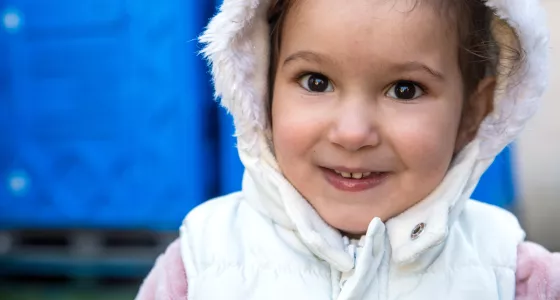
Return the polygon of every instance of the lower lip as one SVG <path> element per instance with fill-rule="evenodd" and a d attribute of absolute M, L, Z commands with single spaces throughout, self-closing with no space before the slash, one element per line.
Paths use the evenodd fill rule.
<path fill-rule="evenodd" d="M 327 181 L 335 188 L 344 191 L 353 192 L 357 192 L 366 190 L 374 188 L 378 186 L 383 183 L 386 179 L 390 173 L 386 173 L 373 174 L 366 178 L 359 179 L 349 178 L 345 178 L 338 174 L 332 170 L 323 168 L 323 172 Z"/>

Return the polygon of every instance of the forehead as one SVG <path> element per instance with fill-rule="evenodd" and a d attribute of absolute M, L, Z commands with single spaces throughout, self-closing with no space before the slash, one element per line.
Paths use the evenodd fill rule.
<path fill-rule="evenodd" d="M 398 62 L 404 60 L 423 60 L 443 69 L 452 61 L 458 62 L 458 40 L 456 26 L 449 15 L 449 9 L 440 4 L 440 0 L 352 0 L 348 1 L 332 0 L 299 0 L 288 14 L 283 29 L 282 56 L 289 55 L 287 52 L 297 51 L 302 49 L 321 52 L 327 52 L 339 59 L 358 61 L 362 66 L 368 61 L 380 62 L 394 60 Z"/>

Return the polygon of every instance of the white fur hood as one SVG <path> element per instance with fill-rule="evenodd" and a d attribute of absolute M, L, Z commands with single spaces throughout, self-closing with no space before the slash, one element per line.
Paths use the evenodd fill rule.
<path fill-rule="evenodd" d="M 234 117 L 239 153 L 246 170 L 243 187 L 251 186 L 251 192 L 259 195 L 247 198 L 253 206 L 281 225 L 297 231 L 306 245 L 319 257 L 329 262 L 343 272 L 353 267 L 353 260 L 346 254 L 340 234 L 324 222 L 307 202 L 282 175 L 270 149 L 267 131 L 267 78 L 269 54 L 269 28 L 266 15 L 270 0 L 224 0 L 219 13 L 212 19 L 200 40 L 205 46 L 203 53 L 211 65 L 217 97 L 221 99 L 221 103 Z M 547 82 L 548 35 L 544 13 L 538 0 L 488 0 L 487 5 L 494 8 L 501 20 L 505 20 L 516 33 L 495 32 L 495 39 L 513 46 L 520 44 L 526 55 L 517 72 L 511 77 L 498 78 L 494 112 L 485 119 L 475 139 L 457 156 L 442 183 L 425 199 L 402 214 L 385 223 L 392 250 L 392 260 L 397 263 L 409 262 L 445 239 L 450 225 L 472 193 L 482 175 L 499 152 L 516 138 L 529 118 L 534 114 Z M 416 241 L 411 241 L 410 232 L 420 223 L 428 224 L 423 234 Z"/>

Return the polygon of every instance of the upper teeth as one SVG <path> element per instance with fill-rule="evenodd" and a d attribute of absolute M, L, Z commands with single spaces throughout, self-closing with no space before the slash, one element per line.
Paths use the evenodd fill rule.
<path fill-rule="evenodd" d="M 362 178 L 371 175 L 371 172 L 358 173 L 354 172 L 354 173 L 347 172 L 343 172 L 336 170 L 334 171 L 342 176 L 342 177 L 347 178 L 361 179 Z"/>

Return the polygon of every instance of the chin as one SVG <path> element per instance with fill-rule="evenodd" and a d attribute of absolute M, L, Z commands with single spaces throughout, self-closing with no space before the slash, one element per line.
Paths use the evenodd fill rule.
<path fill-rule="evenodd" d="M 365 217 L 363 213 L 347 214 L 341 215 L 340 211 L 353 211 L 356 209 L 346 209 L 340 208 L 338 209 L 331 209 L 322 213 L 319 210 L 319 214 L 323 219 L 328 224 L 332 227 L 338 230 L 343 234 L 351 238 L 358 238 L 366 233 L 370 223 L 375 217 L 374 214 L 369 214 Z"/>

